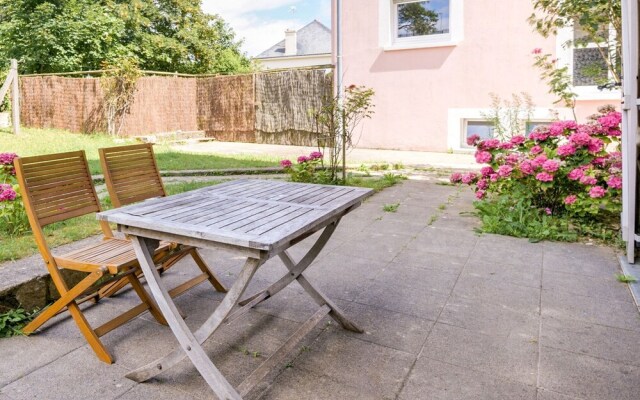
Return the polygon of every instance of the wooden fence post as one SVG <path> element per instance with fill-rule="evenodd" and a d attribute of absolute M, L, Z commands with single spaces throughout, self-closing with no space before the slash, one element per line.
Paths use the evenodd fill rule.
<path fill-rule="evenodd" d="M 12 115 L 13 133 L 17 135 L 20 133 L 20 116 L 19 85 L 18 64 L 16 59 L 12 59 L 10 73 L 12 77 Z"/>

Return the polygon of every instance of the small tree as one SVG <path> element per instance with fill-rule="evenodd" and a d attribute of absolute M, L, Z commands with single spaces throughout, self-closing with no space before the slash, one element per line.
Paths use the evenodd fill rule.
<path fill-rule="evenodd" d="M 328 160 L 331 182 L 338 182 L 338 167 L 342 166 L 342 183 L 346 182 L 346 154 L 348 150 L 354 147 L 354 133 L 359 124 L 365 119 L 370 118 L 374 113 L 373 109 L 374 105 L 372 101 L 374 94 L 374 90 L 363 86 L 351 85 L 346 88 L 342 104 L 337 96 L 324 98 L 321 108 L 312 111 L 312 115 L 315 120 L 319 151 L 325 154 L 324 160 Z M 325 149 L 330 150 L 327 158 Z"/>
<path fill-rule="evenodd" d="M 103 66 L 106 71 L 101 80 L 101 85 L 104 91 L 105 103 L 105 111 L 107 123 L 107 130 L 110 135 L 119 136 L 125 117 L 130 111 L 130 107 L 133 102 L 136 89 L 136 84 L 137 80 L 141 75 L 136 62 L 130 59 L 122 59 L 112 65 L 104 64 Z"/>
<path fill-rule="evenodd" d="M 562 103 L 566 107 L 571 109 L 573 114 L 574 120 L 577 120 L 575 110 L 577 95 L 573 90 L 572 80 L 567 65 L 560 68 L 556 66 L 557 59 L 553 58 L 551 54 L 542 54 L 541 49 L 538 48 L 533 50 L 534 58 L 535 59 L 534 66 L 538 67 L 541 71 L 541 78 L 546 81 L 549 88 L 549 93 L 556 95 L 557 99 L 554 104 Z"/>

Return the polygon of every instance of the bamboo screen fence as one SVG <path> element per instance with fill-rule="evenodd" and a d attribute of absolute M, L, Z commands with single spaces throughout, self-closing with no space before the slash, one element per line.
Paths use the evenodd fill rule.
<path fill-rule="evenodd" d="M 310 111 L 319 108 L 324 97 L 331 94 L 332 88 L 331 74 L 322 69 L 309 69 L 230 76 L 200 77 L 144 76 L 136 82 L 136 90 L 130 113 L 125 116 L 121 132 L 122 136 L 134 136 L 164 132 L 201 130 L 218 140 L 303 145 L 314 145 L 314 123 Z M 86 133 L 107 131 L 104 110 L 104 97 L 99 78 L 73 78 L 57 76 L 24 76 L 20 78 L 21 116 L 23 127 L 54 128 Z"/>

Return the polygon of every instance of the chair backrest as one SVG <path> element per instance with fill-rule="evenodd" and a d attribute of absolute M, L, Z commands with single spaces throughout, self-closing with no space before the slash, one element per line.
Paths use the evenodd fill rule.
<path fill-rule="evenodd" d="M 56 222 L 91 213 L 101 211 L 99 199 L 95 191 L 84 151 L 71 152 L 29 157 L 20 157 L 15 160 L 16 172 L 27 212 L 33 217 L 32 226 L 35 222 L 41 227 Z"/>
<path fill-rule="evenodd" d="M 123 206 L 154 197 L 162 197 L 166 194 L 154 155 L 152 144 L 143 144 L 112 147 L 99 149 L 100 158 L 106 185 L 114 207 Z"/>
<path fill-rule="evenodd" d="M 52 223 L 92 213 L 101 211 L 99 199 L 95 191 L 84 151 L 76 151 L 49 155 L 15 158 L 14 165 L 26 212 L 38 247 L 46 262 L 54 261 L 41 228 Z M 100 223 L 105 236 L 113 236 L 110 227 L 105 223 Z"/>

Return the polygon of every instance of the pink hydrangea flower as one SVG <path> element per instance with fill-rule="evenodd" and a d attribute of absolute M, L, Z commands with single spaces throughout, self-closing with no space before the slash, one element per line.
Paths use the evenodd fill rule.
<path fill-rule="evenodd" d="M 614 111 L 615 112 L 611 112 L 606 115 L 601 117 L 597 120 L 599 124 L 605 128 L 614 128 L 619 126 L 622 120 L 622 114 Z"/>
<path fill-rule="evenodd" d="M 500 144 L 499 148 L 502 149 L 513 149 L 515 145 L 511 142 L 504 142 Z"/>
<path fill-rule="evenodd" d="M 487 180 L 485 179 L 480 179 L 477 183 L 477 188 L 481 190 L 485 190 L 488 188 L 489 184 Z"/>
<path fill-rule="evenodd" d="M 9 201 L 14 201 L 17 196 L 17 194 L 11 185 L 7 184 L 0 184 L 0 202 Z"/>
<path fill-rule="evenodd" d="M 541 154 L 533 159 L 532 161 L 531 159 L 531 163 L 534 168 L 537 168 L 543 165 L 548 159 L 545 154 Z"/>
<path fill-rule="evenodd" d="M 611 176 L 607 181 L 608 188 L 609 187 L 615 189 L 621 189 L 622 187 L 622 181 L 621 177 L 617 176 Z"/>
<path fill-rule="evenodd" d="M 484 198 L 486 192 L 483 190 L 478 190 L 477 192 L 476 190 L 475 197 L 479 200 L 480 200 Z"/>
<path fill-rule="evenodd" d="M 539 181 L 544 182 L 549 182 L 553 181 L 553 175 L 550 174 L 546 172 L 541 172 L 536 175 L 536 179 Z"/>
<path fill-rule="evenodd" d="M 526 175 L 530 175 L 534 173 L 535 168 L 529 160 L 524 160 L 519 166 L 521 171 Z"/>
<path fill-rule="evenodd" d="M 616 128 L 610 128 L 607 132 L 608 135 L 613 137 L 617 137 L 621 136 L 622 132 L 618 129 Z"/>
<path fill-rule="evenodd" d="M 307 162 L 310 160 L 307 156 L 302 155 L 297 158 L 297 161 L 299 164 Z"/>
<path fill-rule="evenodd" d="M 490 181 L 494 182 L 498 181 L 499 177 L 498 174 L 494 173 L 495 174 L 491 174 L 489 178 L 490 178 Z"/>
<path fill-rule="evenodd" d="M 588 146 L 591 141 L 591 137 L 588 133 L 584 132 L 576 132 L 569 136 L 569 141 L 578 147 L 587 146 Z"/>
<path fill-rule="evenodd" d="M 535 155 L 541 153 L 543 150 L 541 146 L 537 145 L 535 145 L 530 149 L 530 153 Z"/>
<path fill-rule="evenodd" d="M 560 165 L 559 161 L 553 160 L 546 160 L 542 165 L 542 167 L 545 171 L 550 172 L 554 172 L 558 170 Z"/>
<path fill-rule="evenodd" d="M 557 152 L 558 156 L 564 157 L 575 154 L 576 150 L 576 149 L 573 145 L 569 143 L 570 144 L 565 144 L 560 146 L 557 148 Z"/>
<path fill-rule="evenodd" d="M 0 164 L 5 165 L 13 165 L 13 160 L 19 156 L 15 153 L 0 153 Z"/>
<path fill-rule="evenodd" d="M 470 146 L 475 146 L 480 140 L 480 136 L 476 134 L 473 134 L 467 138 L 467 144 Z"/>
<path fill-rule="evenodd" d="M 486 151 L 477 151 L 475 155 L 476 162 L 481 164 L 488 163 L 492 160 L 492 154 Z"/>
<path fill-rule="evenodd" d="M 482 167 L 480 171 L 483 177 L 487 177 L 494 173 L 496 173 L 495 172 L 491 166 L 484 166 L 486 167 Z"/>
<path fill-rule="evenodd" d="M 462 183 L 466 184 L 470 184 L 474 182 L 477 178 L 477 177 L 476 173 L 470 172 L 469 173 L 463 174 L 461 178 Z"/>
<path fill-rule="evenodd" d="M 505 159 L 506 163 L 510 165 L 514 165 L 518 163 L 519 157 L 517 153 L 512 153 L 508 155 L 507 156 Z"/>
<path fill-rule="evenodd" d="M 563 124 L 560 121 L 552 123 L 549 127 L 549 131 L 551 136 L 559 136 L 563 134 L 565 129 Z"/>
<path fill-rule="evenodd" d="M 564 200 L 564 204 L 569 205 L 573 204 L 576 202 L 577 198 L 577 196 L 575 195 L 568 195 Z"/>
<path fill-rule="evenodd" d="M 544 210 L 547 215 L 551 215 L 552 213 L 551 209 L 547 207 L 548 208 L 544 208 L 546 209 Z"/>
<path fill-rule="evenodd" d="M 593 186 L 589 191 L 589 196 L 592 198 L 602 198 L 606 194 L 606 190 L 603 187 L 599 186 Z"/>
<path fill-rule="evenodd" d="M 532 140 L 538 141 L 542 141 L 546 140 L 549 136 L 549 132 L 547 131 L 542 131 L 534 130 L 534 131 L 530 133 L 529 138 Z"/>
<path fill-rule="evenodd" d="M 551 136 L 559 136 L 564 135 L 566 130 L 570 131 L 577 129 L 578 125 L 575 121 L 570 120 L 568 121 L 557 121 L 553 123 L 549 126 L 549 132 Z"/>
<path fill-rule="evenodd" d="M 568 179 L 573 180 L 577 180 L 581 179 L 584 175 L 584 171 L 583 170 L 579 168 L 576 168 L 571 171 L 570 171 L 568 175 L 567 174 Z"/>
<path fill-rule="evenodd" d="M 461 182 L 462 178 L 462 174 L 458 172 L 454 172 L 456 173 L 452 173 L 450 177 L 450 182 L 453 183 L 457 183 Z"/>
<path fill-rule="evenodd" d="M 309 156 L 309 159 L 312 160 L 322 159 L 323 158 L 323 154 L 322 153 L 318 151 L 313 151 L 315 152 L 311 152 Z"/>
<path fill-rule="evenodd" d="M 606 162 L 606 158 L 604 157 L 596 157 L 598 158 L 594 158 L 591 162 L 592 165 L 600 166 L 601 167 L 605 166 Z"/>
<path fill-rule="evenodd" d="M 478 148 L 485 149 L 496 149 L 500 147 L 500 141 L 497 139 L 488 139 L 483 141 L 482 141 L 478 144 Z"/>
<path fill-rule="evenodd" d="M 517 136 L 513 136 L 510 141 L 515 145 L 520 145 L 524 143 L 526 139 L 523 135 L 515 135 Z"/>
<path fill-rule="evenodd" d="M 589 152 L 594 154 L 599 152 L 602 151 L 602 150 L 604 146 L 604 142 L 600 139 L 596 138 L 592 138 L 587 146 Z"/>
<path fill-rule="evenodd" d="M 597 179 L 596 178 L 591 176 L 586 175 L 580 178 L 580 183 L 584 185 L 593 185 L 597 183 Z"/>
<path fill-rule="evenodd" d="M 292 166 L 292 162 L 290 160 L 286 159 L 281 161 L 280 162 L 280 166 L 284 168 L 288 168 Z"/>
<path fill-rule="evenodd" d="M 507 177 L 512 173 L 513 169 L 514 168 L 508 165 L 503 165 L 498 168 L 498 175 L 501 177 Z"/>

